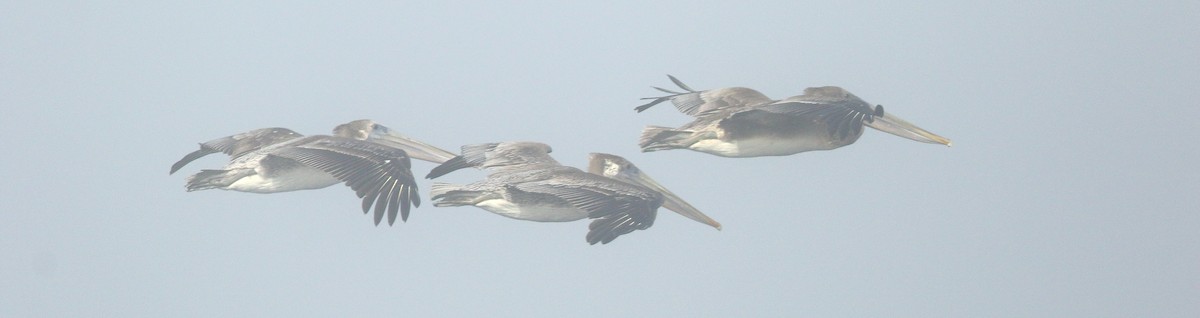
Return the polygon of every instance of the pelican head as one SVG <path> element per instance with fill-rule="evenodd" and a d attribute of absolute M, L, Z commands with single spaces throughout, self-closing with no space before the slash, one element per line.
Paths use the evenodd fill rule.
<path fill-rule="evenodd" d="M 447 151 L 400 134 L 385 126 L 368 119 L 362 119 L 339 125 L 333 129 L 333 134 L 337 136 L 369 141 L 404 150 L 411 158 L 440 164 L 456 156 Z"/>
<path fill-rule="evenodd" d="M 941 136 L 934 134 L 904 120 L 888 112 L 883 111 L 882 106 L 877 105 L 875 109 L 875 115 L 873 120 L 863 122 L 866 126 L 901 137 L 920 142 L 942 144 L 948 146 L 952 145 L 950 140 Z"/>
<path fill-rule="evenodd" d="M 619 156 L 601 153 L 591 153 L 589 160 L 589 173 L 599 175 L 645 187 L 658 192 L 664 197 L 663 207 L 691 219 L 711 226 L 719 230 L 722 228 L 721 224 L 706 215 L 661 185 L 624 158 Z"/>

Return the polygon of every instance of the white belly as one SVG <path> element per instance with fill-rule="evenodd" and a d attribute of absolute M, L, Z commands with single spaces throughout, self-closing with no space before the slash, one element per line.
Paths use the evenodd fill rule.
<path fill-rule="evenodd" d="M 295 168 L 279 172 L 265 178 L 262 173 L 245 177 L 236 181 L 225 189 L 229 190 L 258 193 L 271 193 L 324 188 L 341 182 L 337 179 L 323 171 L 305 166 L 299 166 Z"/>
<path fill-rule="evenodd" d="M 820 138 L 752 138 L 726 141 L 714 138 L 699 141 L 691 145 L 688 149 L 726 157 L 784 156 L 807 151 L 832 149 L 840 147 Z"/>
<path fill-rule="evenodd" d="M 476 206 L 488 211 L 507 217 L 523 220 L 543 222 L 566 222 L 579 220 L 587 217 L 587 212 L 568 205 L 522 204 L 516 204 L 504 199 L 492 199 L 479 202 Z"/>

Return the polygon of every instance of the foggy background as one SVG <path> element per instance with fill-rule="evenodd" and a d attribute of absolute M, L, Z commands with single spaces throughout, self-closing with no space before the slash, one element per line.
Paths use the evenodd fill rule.
<path fill-rule="evenodd" d="M 1196 133 L 1200 86 L 1200 4 L 1194 1 L 1112 4 L 1087 1 L 1015 4 L 772 2 L 530 2 L 503 4 L 482 2 L 314 4 L 289 2 L 120 3 L 0 1 L 0 150 L 0 316 L 416 316 L 532 316 L 1087 317 L 1200 317 L 1200 179 Z M 420 180 L 423 205 L 403 224 L 375 227 L 347 186 L 267 195 L 214 190 L 187 193 L 182 186 L 187 174 L 224 166 L 226 157 L 212 154 L 169 176 L 168 166 L 205 141 L 257 128 L 283 126 L 304 134 L 327 134 L 337 124 L 368 117 L 410 136 L 455 152 L 463 144 L 515 140 L 545 141 L 561 163 L 584 168 L 588 152 L 618 153 L 725 226 L 721 232 L 662 209 L 654 225 L 603 246 L 585 244 L 587 222 L 541 223 L 512 220 L 473 207 L 435 208 L 428 202 L 429 180 Z M 662 95 L 649 86 L 670 87 L 669 73 L 698 90 L 745 85 L 776 99 L 800 94 L 806 86 L 837 85 L 955 143 L 953 148 L 924 144 L 868 129 L 857 143 L 837 150 L 778 157 L 732 159 L 681 150 L 640 154 L 635 142 L 644 125 L 678 126 L 692 119 L 665 105 L 635 114 L 642 97 Z M 465 169 L 443 179 L 469 183 L 485 174 Z M 435 165 L 416 161 L 414 172 L 422 176 Z"/>

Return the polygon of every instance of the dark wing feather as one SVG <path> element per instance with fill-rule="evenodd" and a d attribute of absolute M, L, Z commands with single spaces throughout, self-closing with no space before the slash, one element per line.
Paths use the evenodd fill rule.
<path fill-rule="evenodd" d="M 882 109 L 874 110 L 864 103 L 858 103 L 850 101 L 818 102 L 786 100 L 755 108 L 754 111 L 761 111 L 783 115 L 811 118 L 815 121 L 827 123 L 830 135 L 840 139 L 844 139 L 860 135 L 864 128 L 864 123 L 873 121 L 876 113 L 881 113 Z"/>
<path fill-rule="evenodd" d="M 287 158 L 326 172 L 340 180 L 356 192 L 357 196 L 363 199 L 362 206 L 364 213 L 370 211 L 373 204 L 375 213 L 374 218 L 377 225 L 381 222 L 386 211 L 390 225 L 394 224 L 397 214 L 406 222 L 411 206 L 419 206 L 420 202 L 416 184 L 411 169 L 411 161 L 407 154 L 402 150 L 370 142 L 340 137 L 320 136 L 310 142 L 300 143 L 293 147 L 285 147 L 271 153 L 271 155 Z"/>
<path fill-rule="evenodd" d="M 172 174 L 180 169 L 187 164 L 199 158 L 206 156 L 206 155 L 218 152 L 217 150 L 207 147 L 206 147 L 204 143 L 200 144 L 200 149 L 190 153 L 186 155 L 181 159 L 172 165 L 169 174 Z"/>
<path fill-rule="evenodd" d="M 679 92 L 657 87 L 651 87 L 655 89 L 671 95 L 656 97 L 641 98 L 644 100 L 652 100 L 651 102 L 635 107 L 635 111 L 641 112 L 653 106 L 666 101 L 674 101 L 675 97 L 692 93 L 699 93 L 692 89 L 673 76 L 668 74 L 669 79 L 675 84 L 687 92 Z"/>
<path fill-rule="evenodd" d="M 644 211 L 618 213 L 593 220 L 589 225 L 589 232 L 586 237 L 587 242 L 593 245 L 597 243 L 606 244 L 614 240 L 619 236 L 630 233 L 636 230 L 645 230 L 652 226 L 656 215 L 655 211 L 651 210 L 647 213 Z"/>
<path fill-rule="evenodd" d="M 425 177 L 427 179 L 434 179 L 454 171 L 470 167 L 478 167 L 478 163 L 472 163 L 463 156 L 459 155 L 452 158 L 433 168 Z"/>

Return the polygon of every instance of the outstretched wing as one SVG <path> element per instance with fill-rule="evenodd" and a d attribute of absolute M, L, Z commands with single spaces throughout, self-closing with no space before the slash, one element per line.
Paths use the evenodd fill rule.
<path fill-rule="evenodd" d="M 285 147 L 271 153 L 271 155 L 286 158 L 326 172 L 340 180 L 353 189 L 358 197 L 362 198 L 362 209 L 365 214 L 374 206 L 374 218 L 376 226 L 380 223 L 386 210 L 388 217 L 388 225 L 394 224 L 398 211 L 402 220 L 406 221 L 412 206 L 420 206 L 420 201 L 416 183 L 411 170 L 411 161 L 407 154 L 402 150 L 370 142 L 341 137 L 321 136 L 314 136 L 312 141 L 298 143 L 293 147 Z"/>
<path fill-rule="evenodd" d="M 172 165 L 170 172 L 172 174 L 191 162 L 212 153 L 222 152 L 234 158 L 242 155 L 272 145 L 301 137 L 303 136 L 287 128 L 274 127 L 258 129 L 201 143 L 200 149 L 188 154 Z"/>
<path fill-rule="evenodd" d="M 774 101 L 754 89 L 739 87 L 733 87 L 699 91 L 693 90 L 673 76 L 669 75 L 670 80 L 686 92 L 679 92 L 656 87 L 655 89 L 671 94 L 666 96 L 642 98 L 653 100 L 649 103 L 636 107 L 636 111 L 640 112 L 665 101 L 670 101 L 682 113 L 696 117 L 707 116 L 735 109 L 760 105 Z"/>

